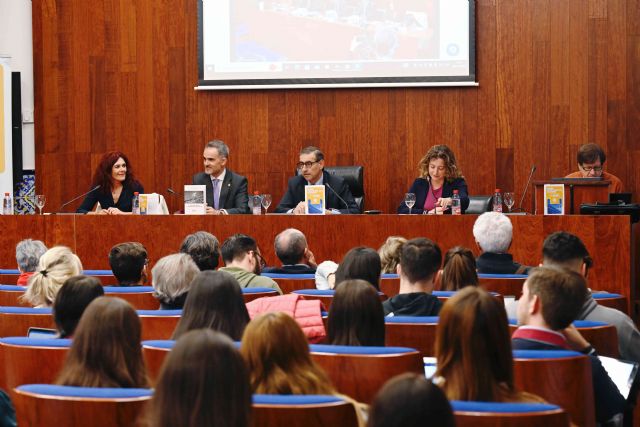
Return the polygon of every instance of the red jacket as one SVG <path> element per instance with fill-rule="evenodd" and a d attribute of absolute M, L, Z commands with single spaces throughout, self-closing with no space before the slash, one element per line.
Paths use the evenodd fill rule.
<path fill-rule="evenodd" d="M 302 329 L 310 343 L 315 343 L 322 342 L 326 337 L 326 332 L 321 314 L 321 302 L 318 300 L 305 300 L 301 295 L 293 294 L 287 294 L 279 296 L 259 298 L 246 304 L 249 314 L 252 319 L 255 317 L 268 312 L 285 312 L 295 319 Z"/>

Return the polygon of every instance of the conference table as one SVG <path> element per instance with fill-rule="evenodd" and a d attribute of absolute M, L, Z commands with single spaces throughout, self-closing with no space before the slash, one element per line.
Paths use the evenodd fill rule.
<path fill-rule="evenodd" d="M 161 257 L 177 252 L 185 236 L 199 230 L 211 232 L 222 242 L 234 233 L 248 234 L 256 239 L 268 265 L 278 265 L 273 246 L 274 237 L 285 228 L 294 227 L 304 232 L 317 261 L 332 260 L 339 262 L 347 251 L 356 246 L 369 246 L 377 249 L 390 235 L 399 235 L 407 238 L 427 237 L 438 243 L 443 252 L 457 245 L 468 247 L 479 255 L 472 231 L 477 215 L 329 215 L 323 216 L 259 215 L 207 216 L 185 215 L 141 216 L 74 215 L 0 215 L 0 268 L 16 268 L 15 245 L 22 239 L 29 238 L 43 240 L 47 246 L 66 245 L 79 255 L 85 269 L 109 269 L 108 254 L 111 247 L 120 242 L 139 241 L 147 248 L 151 266 Z M 628 216 L 598 216 L 576 215 L 552 216 L 530 215 L 512 215 L 513 241 L 510 250 L 515 260 L 526 265 L 537 266 L 541 261 L 542 244 L 545 236 L 555 231 L 563 230 L 579 236 L 587 247 L 595 264 L 589 273 L 589 285 L 594 289 L 618 293 L 627 297 L 630 311 L 636 298 L 637 258 L 639 243 L 637 225 L 632 225 Z"/>

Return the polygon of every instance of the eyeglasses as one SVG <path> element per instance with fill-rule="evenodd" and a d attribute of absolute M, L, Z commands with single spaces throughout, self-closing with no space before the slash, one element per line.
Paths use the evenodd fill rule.
<path fill-rule="evenodd" d="M 267 264 L 264 258 L 258 252 L 254 251 L 253 251 L 259 263 L 260 267 L 261 270 L 265 268 L 267 265 Z"/>
<path fill-rule="evenodd" d="M 296 168 L 297 170 L 301 170 L 306 167 L 307 168 L 311 168 L 314 164 L 320 162 L 318 161 L 309 161 L 305 162 L 299 162 L 296 164 Z"/>
<path fill-rule="evenodd" d="M 601 172 L 603 169 L 604 168 L 600 166 L 598 167 L 593 167 L 587 166 L 587 167 L 580 165 L 580 166 L 585 172 L 589 172 L 593 171 L 597 173 L 597 172 Z"/>

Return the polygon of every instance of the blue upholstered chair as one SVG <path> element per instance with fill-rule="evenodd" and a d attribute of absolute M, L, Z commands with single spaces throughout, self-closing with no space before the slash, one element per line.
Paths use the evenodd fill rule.
<path fill-rule="evenodd" d="M 253 398 L 253 426 L 258 427 L 277 427 L 281 426 L 294 427 L 322 427 L 326 426 L 339 427 L 354 427 L 358 425 L 354 405 L 341 398 L 329 395 L 267 395 L 255 394 Z"/>
<path fill-rule="evenodd" d="M 568 414 L 560 407 L 556 405 L 532 403 L 506 403 L 459 401 L 451 401 L 457 427 L 492 427 L 496 426 L 505 427 L 566 427 L 570 424 Z"/>
<path fill-rule="evenodd" d="M 63 365 L 71 343 L 70 339 L 38 339 L 23 337 L 9 337 L 0 339 L 0 388 L 9 390 L 21 384 L 36 383 L 48 383 L 54 381 Z"/>
<path fill-rule="evenodd" d="M 398 346 L 414 348 L 420 352 L 423 357 L 428 356 L 434 356 L 434 347 L 437 325 L 439 318 L 434 316 L 394 316 L 385 318 L 385 341 L 387 346 Z"/>

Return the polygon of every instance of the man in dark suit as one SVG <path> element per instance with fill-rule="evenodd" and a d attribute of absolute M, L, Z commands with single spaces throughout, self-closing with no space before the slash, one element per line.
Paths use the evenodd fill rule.
<path fill-rule="evenodd" d="M 229 152 L 228 146 L 222 140 L 214 140 L 207 143 L 204 149 L 203 157 L 205 172 L 197 174 L 193 176 L 192 185 L 206 185 L 206 196 L 207 204 L 206 213 L 214 215 L 229 214 L 249 214 L 247 187 L 248 187 L 246 178 L 233 172 L 225 168 Z"/>
<path fill-rule="evenodd" d="M 289 179 L 287 191 L 280 202 L 276 209 L 277 213 L 305 214 L 305 185 L 325 185 L 325 203 L 326 213 L 334 213 L 356 214 L 360 213 L 357 205 L 346 182 L 341 178 L 330 174 L 324 171 L 324 155 L 320 149 L 313 146 L 302 148 L 299 157 L 299 161 L 296 166 L 300 174 Z"/>

